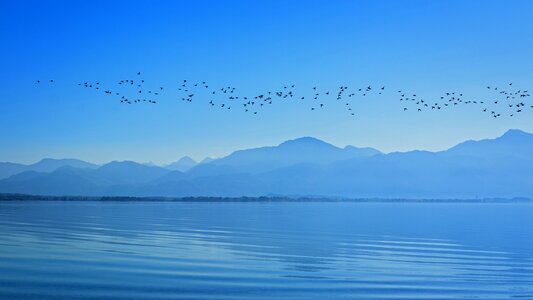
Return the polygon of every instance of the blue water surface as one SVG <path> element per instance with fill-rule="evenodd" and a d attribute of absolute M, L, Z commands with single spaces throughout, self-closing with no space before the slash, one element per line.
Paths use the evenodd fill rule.
<path fill-rule="evenodd" d="M 533 204 L 373 203 L 275 203 L 243 202 L 221 203 L 67 201 L 0 201 L 0 299 L 522 299 L 533 298 Z"/>

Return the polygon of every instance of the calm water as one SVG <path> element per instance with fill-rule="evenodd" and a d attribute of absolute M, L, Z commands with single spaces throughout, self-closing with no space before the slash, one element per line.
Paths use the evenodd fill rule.
<path fill-rule="evenodd" d="M 431 204 L 273 203 L 57 202 L 0 202 L 0 299 L 313 299 L 516 299 L 533 298 L 533 206 L 525 204 Z"/>

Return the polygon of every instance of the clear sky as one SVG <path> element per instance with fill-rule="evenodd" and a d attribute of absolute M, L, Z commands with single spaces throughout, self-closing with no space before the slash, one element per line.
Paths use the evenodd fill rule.
<path fill-rule="evenodd" d="M 31 163 L 44 157 L 77 158 L 99 163 L 115 160 L 166 163 L 187 155 L 197 159 L 222 156 L 238 149 L 274 144 L 301 136 L 313 136 L 337 145 L 371 146 L 386 152 L 416 149 L 441 150 L 463 140 L 496 137 L 512 127 L 533 132 L 533 108 L 516 117 L 492 118 L 475 107 L 464 106 L 445 111 L 421 113 L 403 110 L 392 90 L 403 89 L 431 98 L 447 91 L 460 91 L 471 97 L 489 97 L 484 87 L 488 85 L 503 86 L 511 82 L 518 88 L 533 90 L 533 1 L 271 1 L 2 1 L 0 5 L 0 161 Z M 328 104 L 327 109 L 311 112 L 308 106 L 300 104 L 272 105 L 257 115 L 211 108 L 207 98 L 197 98 L 191 103 L 180 101 L 178 96 L 169 92 L 155 105 L 124 105 L 101 94 L 78 87 L 77 82 L 98 81 L 111 84 L 121 79 L 134 79 L 138 70 L 149 84 L 172 89 L 184 78 L 194 81 L 205 81 L 214 86 L 236 86 L 241 94 L 274 89 L 292 83 L 300 87 L 320 86 L 332 90 L 340 85 L 357 86 L 384 85 L 391 89 L 382 97 L 362 100 L 354 104 L 358 114 L 355 118 L 345 113 L 342 107 Z M 54 85 L 36 85 L 35 80 L 53 79 Z"/>

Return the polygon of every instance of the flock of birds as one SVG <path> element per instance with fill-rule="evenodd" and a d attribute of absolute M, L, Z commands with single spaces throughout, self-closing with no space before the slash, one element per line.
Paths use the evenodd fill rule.
<path fill-rule="evenodd" d="M 137 72 L 134 79 L 126 79 L 117 81 L 113 88 L 106 88 L 99 82 L 81 82 L 76 85 L 83 88 L 97 91 L 116 98 L 121 103 L 128 105 L 144 103 L 156 104 L 165 93 L 169 93 L 181 101 L 192 102 L 198 99 L 206 101 L 210 107 L 228 110 L 241 110 L 246 113 L 253 114 L 258 114 L 262 108 L 283 101 L 297 101 L 307 105 L 307 109 L 313 111 L 323 109 L 333 102 L 340 103 L 349 115 L 356 116 L 352 103 L 354 99 L 383 95 L 388 89 L 384 86 L 367 86 L 354 88 L 342 85 L 334 90 L 322 89 L 316 86 L 311 87 L 303 91 L 297 91 L 295 84 L 290 84 L 277 89 L 251 95 L 245 95 L 238 93 L 236 87 L 229 86 L 213 88 L 206 81 L 196 82 L 190 82 L 185 79 L 178 83 L 173 87 L 158 86 L 149 88 L 145 81 L 141 76 L 141 72 Z M 526 107 L 533 108 L 533 105 L 525 103 L 531 95 L 525 90 L 512 88 L 514 84 L 510 83 L 504 88 L 491 86 L 485 88 L 493 94 L 485 100 L 477 100 L 466 98 L 461 92 L 455 91 L 444 92 L 438 99 L 426 100 L 414 93 L 398 89 L 395 94 L 402 103 L 403 111 L 414 110 L 420 112 L 428 110 L 439 110 L 451 108 L 461 105 L 474 105 L 479 106 L 480 110 L 494 118 L 498 118 L 505 115 L 512 117 L 523 112 Z M 36 80 L 37 84 L 49 83 L 53 85 L 54 79 L 46 81 Z"/>
<path fill-rule="evenodd" d="M 439 110 L 460 105 L 475 105 L 480 106 L 482 111 L 489 114 L 491 117 L 496 118 L 501 117 L 503 112 L 505 114 L 506 112 L 510 118 L 522 112 L 527 105 L 525 103 L 527 99 L 531 96 L 527 90 L 512 90 L 513 83 L 509 83 L 507 89 L 504 89 L 496 87 L 487 86 L 486 89 L 494 93 L 489 99 L 482 100 L 466 99 L 461 92 L 452 91 L 442 94 L 437 101 L 427 101 L 415 94 L 409 95 L 401 90 L 397 92 L 400 94 L 400 101 L 410 101 L 415 103 L 417 111 L 421 111 L 425 109 L 432 110 Z M 403 111 L 409 110 L 404 106 Z M 533 104 L 528 106 L 533 109 Z M 502 108 L 507 109 L 505 112 Z"/>

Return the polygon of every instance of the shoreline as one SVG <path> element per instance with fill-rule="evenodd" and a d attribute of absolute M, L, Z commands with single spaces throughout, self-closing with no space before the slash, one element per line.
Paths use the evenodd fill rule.
<path fill-rule="evenodd" d="M 299 202 L 303 203 L 310 202 L 324 202 L 331 203 L 335 202 L 356 203 L 496 203 L 500 204 L 507 203 L 516 203 L 533 204 L 533 199 L 523 197 L 505 198 L 493 198 L 453 199 L 435 198 L 431 199 L 395 198 L 357 198 L 335 197 L 285 196 L 234 197 L 199 196 L 183 197 L 160 197 L 150 196 L 144 197 L 122 196 L 73 196 L 69 195 L 65 196 L 39 195 L 8 193 L 0 193 L 0 201 L 63 201 L 67 202 L 74 201 L 131 202 L 184 202 L 207 203 L 253 202 L 260 203 L 285 202 Z"/>

